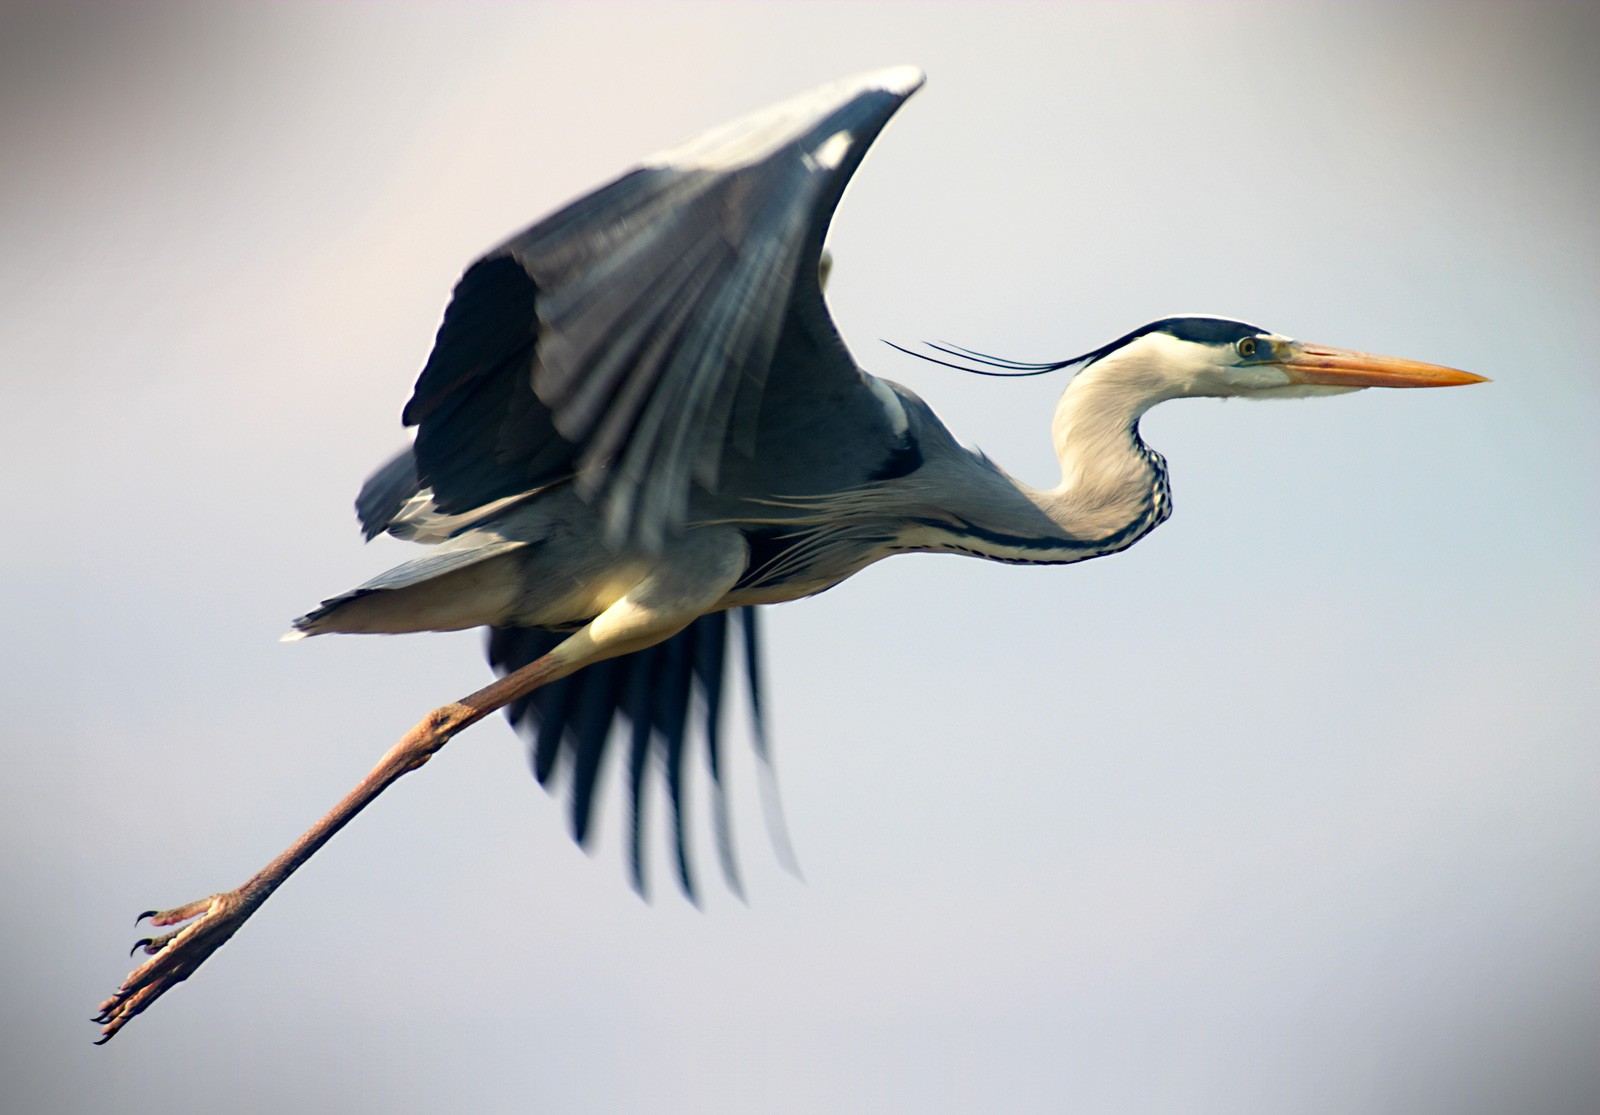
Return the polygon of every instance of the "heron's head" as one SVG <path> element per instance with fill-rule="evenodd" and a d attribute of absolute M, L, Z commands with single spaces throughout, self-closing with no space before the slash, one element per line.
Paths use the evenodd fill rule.
<path fill-rule="evenodd" d="M 1293 398 L 1337 394 L 1369 387 L 1438 387 L 1483 382 L 1484 377 L 1441 366 L 1300 342 L 1250 324 L 1222 318 L 1189 316 L 1158 320 L 1076 360 L 1084 376 L 1116 378 L 1146 394 L 1150 403 L 1181 397 Z"/>
<path fill-rule="evenodd" d="M 1002 358 L 955 346 L 929 344 L 939 357 L 892 345 L 899 350 L 939 364 L 982 375 L 999 376 L 1032 376 L 1067 370 L 1076 373 L 1063 398 L 1063 408 L 1092 397 L 1100 410 L 1123 410 L 1135 417 L 1162 400 L 1187 397 L 1292 398 L 1339 394 L 1368 387 L 1440 387 L 1485 382 L 1485 377 L 1442 366 L 1301 342 L 1247 323 L 1210 316 L 1177 316 L 1154 321 L 1088 353 L 1058 361 L 1031 363 Z"/>

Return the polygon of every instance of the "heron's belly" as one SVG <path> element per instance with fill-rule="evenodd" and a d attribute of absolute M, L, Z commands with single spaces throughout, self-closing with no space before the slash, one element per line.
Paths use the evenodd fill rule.
<path fill-rule="evenodd" d="M 895 552 L 888 539 L 858 536 L 828 538 L 817 534 L 798 533 L 777 539 L 745 535 L 750 549 L 746 573 L 725 600 L 723 606 L 730 607 L 777 603 L 813 596 L 835 586 L 871 564 Z"/>
<path fill-rule="evenodd" d="M 546 627 L 560 629 L 580 626 L 618 602 L 648 574 L 651 565 L 642 560 L 620 560 L 610 564 L 591 562 L 586 573 L 573 570 L 549 572 L 535 568 L 524 570 L 525 591 L 504 622 L 517 626 Z"/>

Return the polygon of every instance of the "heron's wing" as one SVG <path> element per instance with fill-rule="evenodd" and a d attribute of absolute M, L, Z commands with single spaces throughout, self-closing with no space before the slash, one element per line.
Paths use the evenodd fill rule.
<path fill-rule="evenodd" d="M 770 376 L 793 372 L 816 380 L 806 397 L 819 405 L 844 392 L 858 406 L 880 410 L 823 309 L 818 273 L 824 236 L 842 190 L 874 138 L 923 78 L 909 66 L 827 86 L 718 129 L 667 152 L 547 218 L 473 264 L 458 285 L 403 419 L 418 428 L 415 444 L 418 478 L 443 513 L 460 513 L 570 476 L 602 513 L 610 538 L 655 547 L 685 519 L 693 484 L 716 493 L 725 468 L 753 460 Z M 809 357 L 801 368 L 774 356 L 799 330 Z"/>
<path fill-rule="evenodd" d="M 572 834 L 579 843 L 587 842 L 603 760 L 614 736 L 627 735 L 627 775 L 630 803 L 630 863 L 633 885 L 643 894 L 645 887 L 643 849 L 645 772 L 653 755 L 665 782 L 672 811 L 678 879 L 686 895 L 694 899 L 695 885 L 685 833 L 685 759 L 691 734 L 691 705 L 700 705 L 720 862 L 730 887 L 739 890 L 723 785 L 719 726 L 727 646 L 732 634 L 727 611 L 702 616 L 672 638 L 632 654 L 600 661 L 533 692 L 507 707 L 508 718 L 528 737 L 534 774 L 546 786 L 558 771 L 565 771 L 570 793 Z M 502 673 L 509 673 L 544 655 L 566 635 L 537 628 L 493 628 L 487 649 L 491 663 Z M 757 658 L 756 608 L 741 608 L 748 664 Z M 758 679 L 753 667 L 749 672 L 751 710 L 756 719 L 758 752 L 762 747 Z"/>
<path fill-rule="evenodd" d="M 356 499 L 355 506 L 364 537 L 369 541 L 389 528 L 408 501 L 419 494 L 422 487 L 418 477 L 415 457 L 411 448 L 407 447 L 373 473 L 364 483 Z"/>

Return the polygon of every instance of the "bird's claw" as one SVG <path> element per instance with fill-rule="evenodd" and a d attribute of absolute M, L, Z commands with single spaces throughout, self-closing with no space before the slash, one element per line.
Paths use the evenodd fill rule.
<path fill-rule="evenodd" d="M 111 997 L 102 1003 L 93 1021 L 103 1026 L 102 1035 L 95 1044 L 103 1044 L 165 992 L 191 975 L 216 949 L 226 942 L 250 914 L 253 905 L 237 892 L 227 892 L 165 911 L 147 911 L 137 921 L 148 919 L 156 926 L 181 925 L 170 933 L 138 940 L 129 956 L 142 950 L 152 958 L 133 970 Z"/>
<path fill-rule="evenodd" d="M 151 956 L 155 956 L 179 935 L 181 930 L 155 937 L 146 937 L 135 942 L 129 953 L 130 957 L 141 950 Z"/>

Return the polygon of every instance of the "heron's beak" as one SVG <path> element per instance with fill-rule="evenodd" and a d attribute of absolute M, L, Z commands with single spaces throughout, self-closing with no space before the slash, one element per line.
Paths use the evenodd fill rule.
<path fill-rule="evenodd" d="M 1457 386 L 1489 381 L 1485 377 L 1451 368 L 1393 357 L 1369 354 L 1294 341 L 1280 345 L 1280 352 L 1269 362 L 1283 368 L 1293 383 L 1337 386 L 1351 388 L 1374 387 L 1412 388 Z"/>

